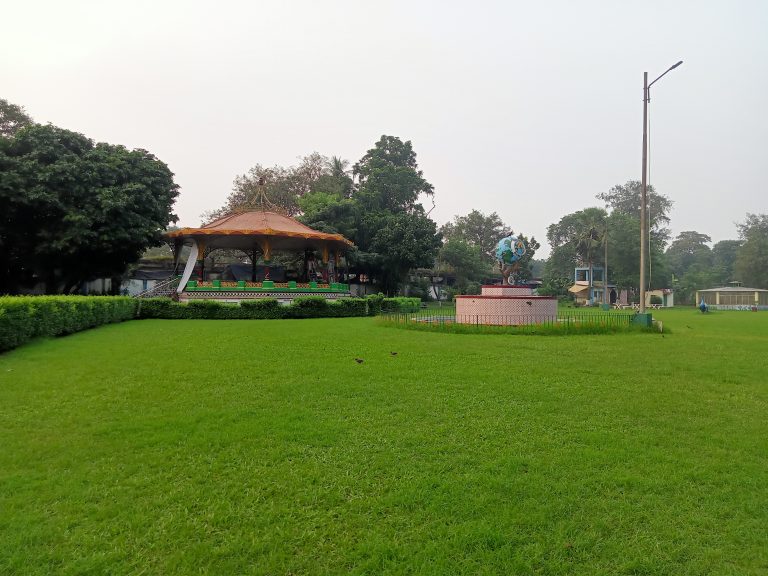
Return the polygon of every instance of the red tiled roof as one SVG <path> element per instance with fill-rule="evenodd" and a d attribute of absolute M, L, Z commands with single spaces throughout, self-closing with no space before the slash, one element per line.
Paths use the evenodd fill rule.
<path fill-rule="evenodd" d="M 333 234 L 317 231 L 305 225 L 290 217 L 273 212 L 265 211 L 249 211 L 227 215 L 198 228 L 184 228 L 166 233 L 165 237 L 172 238 L 203 236 L 262 236 L 327 240 L 340 242 L 351 246 L 353 243 L 340 234 Z"/>

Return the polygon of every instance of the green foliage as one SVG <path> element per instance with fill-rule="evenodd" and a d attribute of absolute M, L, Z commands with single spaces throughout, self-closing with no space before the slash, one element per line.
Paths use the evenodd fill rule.
<path fill-rule="evenodd" d="M 738 253 L 743 242 L 739 240 L 724 240 L 718 242 L 712 247 L 713 271 L 713 277 L 715 284 L 719 284 L 724 285 L 734 280 L 734 268 Z"/>
<path fill-rule="evenodd" d="M 377 294 L 373 294 L 366 297 L 368 308 L 368 316 L 376 316 L 380 314 L 383 306 L 384 296 L 381 292 Z"/>
<path fill-rule="evenodd" d="M 67 292 L 81 282 L 92 278 L 118 275 L 148 247 L 159 243 L 163 230 L 177 219 L 171 212 L 178 188 L 168 167 L 144 150 L 133 150 L 102 143 L 95 144 L 83 135 L 49 125 L 34 125 L 18 132 L 15 137 L 0 139 L 0 236 L 0 293 L 16 293 L 20 286 L 44 282 L 48 293 Z"/>
<path fill-rule="evenodd" d="M 487 216 L 476 210 L 465 216 L 455 216 L 454 221 L 446 224 L 441 228 L 441 232 L 447 240 L 442 247 L 438 257 L 441 263 L 445 263 L 456 277 L 456 289 L 462 293 L 474 293 L 474 286 L 495 273 L 498 274 L 495 253 L 498 242 L 506 235 L 515 232 L 502 222 L 498 214 L 494 212 Z M 522 234 L 516 234 L 526 244 L 526 253 L 518 262 L 518 267 L 514 275 L 515 281 L 520 282 L 529 280 L 535 276 L 532 267 L 536 251 L 541 247 L 534 237 L 528 238 Z M 469 283 L 473 284 L 473 288 L 468 288 Z"/>
<path fill-rule="evenodd" d="M 651 295 L 650 298 L 650 304 L 655 305 L 659 305 L 663 304 L 663 298 L 657 295 Z"/>
<path fill-rule="evenodd" d="M 572 279 L 555 277 L 548 278 L 545 278 L 544 280 L 537 290 L 537 294 L 543 296 L 548 296 L 569 297 L 568 289 L 572 284 Z"/>
<path fill-rule="evenodd" d="M 432 283 L 429 278 L 423 277 L 419 277 L 416 281 L 411 283 L 409 289 L 409 293 L 424 302 L 434 301 L 434 298 L 432 288 Z"/>
<path fill-rule="evenodd" d="M 641 181 L 629 181 L 623 185 L 616 185 L 606 193 L 597 194 L 597 198 L 604 201 L 606 206 L 614 213 L 622 214 L 630 217 L 635 220 L 639 221 L 642 190 Z M 670 223 L 669 213 L 674 203 L 667 197 L 658 193 L 652 185 L 647 185 L 648 210 L 651 216 L 650 223 L 650 230 L 652 242 L 657 242 L 663 247 L 669 239 L 669 230 L 665 227 Z"/>
<path fill-rule="evenodd" d="M 421 305 L 421 301 L 419 298 L 407 297 L 396 297 L 392 298 L 384 298 L 382 306 L 382 313 L 401 312 L 414 312 L 419 310 Z"/>
<path fill-rule="evenodd" d="M 142 299 L 138 315 L 144 319 L 286 319 L 365 316 L 371 314 L 371 309 L 380 311 L 380 304 L 376 298 L 343 298 L 336 300 L 327 300 L 323 297 L 309 296 L 294 299 L 290 305 L 281 305 L 276 299 L 268 298 L 242 301 L 239 305 L 224 303 L 212 300 L 194 300 L 186 304 L 175 302 L 165 298 Z M 376 305 L 367 305 L 371 301 L 376 301 Z"/>
<path fill-rule="evenodd" d="M 17 132 L 23 128 L 31 125 L 34 123 L 31 117 L 25 111 L 23 107 L 11 103 L 4 99 L 0 99 L 0 138 L 9 138 L 14 136 Z"/>
<path fill-rule="evenodd" d="M 465 288 L 468 282 L 476 282 L 488 276 L 492 270 L 489 260 L 480 247 L 460 238 L 455 237 L 447 240 L 440 249 L 438 258 L 456 278 L 456 284 L 459 289 Z"/>
<path fill-rule="evenodd" d="M 460 241 L 477 248 L 488 265 L 495 263 L 495 249 L 497 244 L 504 236 L 509 227 L 504 223 L 496 212 L 486 215 L 477 210 L 473 210 L 468 214 L 464 216 L 455 215 L 453 221 L 442 226 L 440 231 L 447 241 Z"/>
<path fill-rule="evenodd" d="M 368 212 L 384 212 L 388 213 L 409 212 L 422 207 L 417 201 L 420 194 L 433 195 L 433 186 L 423 178 L 423 173 L 418 168 L 416 157 L 410 141 L 403 142 L 397 137 L 383 135 L 375 145 L 354 166 L 353 172 L 358 177 L 359 187 L 356 196 L 364 210 Z"/>
<path fill-rule="evenodd" d="M 72 333 L 108 323 L 124 321 L 133 318 L 136 312 L 136 300 L 125 297 L 50 296 L 8 296 L 0 298 L 0 351 L 9 350 L 37 337 L 53 337 Z"/>
<path fill-rule="evenodd" d="M 223 207 L 206 214 L 206 220 L 216 219 L 234 211 L 245 209 L 262 209 L 262 199 L 265 210 L 275 206 L 292 216 L 298 216 L 303 213 L 313 218 L 331 200 L 339 201 L 349 196 L 352 188 L 352 180 L 346 172 L 346 161 L 334 157 L 330 159 L 315 152 L 300 159 L 299 165 L 286 167 L 279 166 L 267 167 L 257 164 L 246 173 L 235 178 L 232 191 Z"/>
<path fill-rule="evenodd" d="M 745 286 L 756 288 L 768 289 L 768 214 L 747 214 L 746 221 L 738 225 L 739 234 L 743 243 L 739 249 L 734 267 L 734 273 L 737 279 Z"/>
<path fill-rule="evenodd" d="M 711 249 L 707 245 L 711 240 L 710 236 L 694 231 L 682 231 L 670 245 L 665 254 L 667 264 L 675 279 L 675 298 L 677 304 L 694 304 L 695 291 L 704 288 L 709 288 L 714 284 L 716 275 L 713 269 L 713 258 Z"/>

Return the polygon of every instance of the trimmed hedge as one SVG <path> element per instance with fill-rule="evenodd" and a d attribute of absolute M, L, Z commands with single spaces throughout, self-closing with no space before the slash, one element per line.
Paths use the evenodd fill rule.
<path fill-rule="evenodd" d="M 344 298 L 336 300 L 328 300 L 319 296 L 295 298 L 290 305 L 283 306 L 275 299 L 268 298 L 243 301 L 238 305 L 209 300 L 196 300 L 183 304 L 164 298 L 143 299 L 139 305 L 138 318 L 185 319 L 274 319 L 340 317 L 350 317 L 371 315 L 371 309 L 376 310 L 376 300 L 360 298 Z"/>
<path fill-rule="evenodd" d="M 104 324 L 128 320 L 135 317 L 137 301 L 128 297 L 86 296 L 0 296 L 0 351 L 12 349 L 36 337 L 53 337 L 73 333 Z"/>
<path fill-rule="evenodd" d="M 263 299 L 243 301 L 240 305 L 223 303 L 211 300 L 195 300 L 185 305 L 166 298 L 136 299 L 125 297 L 91 296 L 14 296 L 0 297 L 0 352 L 14 348 L 36 337 L 52 337 L 76 332 L 104 324 L 139 318 L 180 319 L 273 319 L 374 316 L 380 313 L 384 299 L 382 294 L 360 298 L 343 298 L 335 300 L 327 300 L 321 296 L 299 297 L 287 306 L 281 306 L 276 299 Z"/>
<path fill-rule="evenodd" d="M 419 311 L 421 304 L 421 299 L 413 297 L 395 297 L 393 298 L 384 298 L 382 305 L 382 312 L 388 313 L 389 312 L 400 312 L 407 313 Z"/>

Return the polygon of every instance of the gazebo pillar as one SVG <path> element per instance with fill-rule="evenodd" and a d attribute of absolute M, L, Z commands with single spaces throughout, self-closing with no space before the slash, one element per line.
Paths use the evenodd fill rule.
<path fill-rule="evenodd" d="M 252 262 L 251 277 L 251 282 L 256 282 L 256 275 L 257 263 L 256 265 L 257 257 L 257 248 L 254 247 L 251 251 L 250 257 Z"/>
<path fill-rule="evenodd" d="M 202 282 L 204 281 L 204 275 L 205 245 L 203 241 L 197 239 L 198 251 L 198 260 L 200 268 L 199 280 Z"/>
<path fill-rule="evenodd" d="M 262 250 L 264 259 L 265 267 L 265 274 L 264 279 L 265 281 L 270 280 L 270 271 L 271 251 L 271 247 L 269 238 L 264 238 L 261 245 Z"/>

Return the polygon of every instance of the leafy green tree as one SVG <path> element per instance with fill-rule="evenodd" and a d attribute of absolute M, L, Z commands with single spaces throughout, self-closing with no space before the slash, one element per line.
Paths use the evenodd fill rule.
<path fill-rule="evenodd" d="M 640 216 L 641 192 L 641 181 L 629 181 L 625 184 L 613 186 L 607 193 L 597 194 L 597 198 L 604 201 L 606 206 L 612 212 L 616 212 L 627 215 L 639 220 Z M 673 202 L 665 196 L 657 193 L 653 186 L 649 185 L 647 187 L 649 226 L 652 239 L 664 245 L 668 242 L 670 233 L 667 227 L 670 221 L 669 215 Z"/>
<path fill-rule="evenodd" d="M 307 156 L 301 158 L 298 165 L 286 167 L 280 166 L 267 167 L 257 164 L 246 173 L 235 177 L 232 190 L 223 207 L 203 215 L 206 220 L 210 221 L 235 211 L 259 209 L 275 209 L 294 217 L 301 214 L 300 199 L 313 192 L 317 191 L 339 195 L 347 195 L 351 180 L 348 175 L 343 183 L 336 182 L 332 176 L 333 162 L 326 157 L 315 152 Z"/>
<path fill-rule="evenodd" d="M 742 245 L 742 241 L 738 240 L 724 240 L 716 243 L 712 248 L 712 263 L 714 275 L 713 279 L 716 284 L 726 284 L 734 279 L 734 267 L 738 253 Z"/>
<path fill-rule="evenodd" d="M 21 128 L 35 124 L 32 119 L 26 112 L 23 107 L 11 103 L 4 99 L 0 99 L 0 137 L 8 138 L 14 136 Z"/>
<path fill-rule="evenodd" d="M 707 244 L 711 242 L 710 236 L 694 231 L 682 231 L 670 245 L 666 252 L 668 263 L 673 273 L 677 276 L 681 276 L 686 273 L 689 267 L 695 263 L 700 263 L 706 266 L 711 266 L 712 262 L 711 254 L 711 250 Z"/>
<path fill-rule="evenodd" d="M 479 283 L 492 272 L 486 256 L 479 246 L 466 241 L 460 238 L 451 238 L 446 241 L 440 249 L 438 258 L 441 264 L 440 268 L 453 274 L 456 279 L 456 286 L 461 293 L 466 293 L 467 287 L 470 282 Z"/>
<path fill-rule="evenodd" d="M 380 215 L 380 224 L 373 236 L 368 247 L 370 252 L 378 255 L 381 266 L 378 272 L 383 290 L 389 294 L 395 294 L 409 269 L 419 267 L 428 267 L 433 264 L 441 243 L 441 238 L 437 231 L 437 224 L 420 211 Z"/>
<path fill-rule="evenodd" d="M 422 194 L 432 196 L 434 192 L 432 185 L 424 179 L 416 161 L 416 156 L 410 141 L 403 142 L 397 137 L 383 135 L 375 145 L 354 166 L 353 172 L 358 179 L 357 199 L 364 210 L 396 212 L 406 212 L 422 208 L 417 199 Z"/>
<path fill-rule="evenodd" d="M 768 289 L 768 214 L 747 214 L 745 222 L 738 225 L 739 236 L 743 242 L 738 252 L 734 268 L 734 273 L 737 279 L 744 285 L 750 287 Z"/>
<path fill-rule="evenodd" d="M 160 242 L 163 230 L 178 219 L 172 213 L 172 205 L 179 192 L 168 167 L 146 151 L 93 142 L 81 134 L 48 125 L 32 125 L 12 137 L 0 139 L 0 293 L 15 293 L 22 287 L 44 282 L 48 293 L 70 290 L 90 278 L 120 275 L 128 264 L 137 260 L 145 249 Z"/>
<path fill-rule="evenodd" d="M 540 243 L 533 236 L 529 238 L 525 235 L 519 233 L 515 235 L 526 244 L 526 253 L 518 260 L 518 269 L 515 273 L 515 280 L 522 283 L 530 280 L 534 278 L 534 274 L 533 267 L 537 250 L 541 247 Z M 514 231 L 509 230 L 506 234 L 514 234 Z"/>
<path fill-rule="evenodd" d="M 712 283 L 714 276 L 712 251 L 707 244 L 712 241 L 708 235 L 693 231 L 685 231 L 680 233 L 670 245 L 666 252 L 666 261 L 675 279 L 676 300 L 683 305 L 693 303 L 696 290 Z"/>
<path fill-rule="evenodd" d="M 608 267 L 608 278 L 620 288 L 639 288 L 639 270 L 640 250 L 639 246 L 640 230 L 639 219 L 614 210 L 607 219 Z M 657 253 L 652 256 L 652 261 L 659 261 L 659 254 Z"/>
<path fill-rule="evenodd" d="M 496 212 L 486 215 L 477 210 L 473 210 L 468 214 L 464 216 L 455 215 L 453 221 L 442 226 L 440 231 L 447 240 L 461 240 L 479 248 L 485 260 L 489 263 L 495 262 L 495 249 L 499 241 L 503 238 L 508 227 L 504 223 Z"/>
<path fill-rule="evenodd" d="M 558 223 L 550 225 L 547 230 L 547 235 L 552 251 L 548 264 L 545 268 L 545 280 L 549 285 L 558 286 L 564 284 L 563 279 L 572 279 L 574 268 L 580 265 L 586 265 L 590 267 L 590 279 L 593 265 L 603 261 L 601 248 L 605 234 L 607 214 L 604 209 L 592 207 L 564 216 Z"/>

